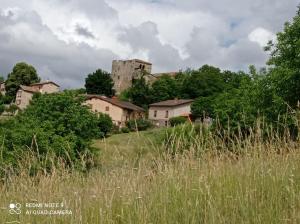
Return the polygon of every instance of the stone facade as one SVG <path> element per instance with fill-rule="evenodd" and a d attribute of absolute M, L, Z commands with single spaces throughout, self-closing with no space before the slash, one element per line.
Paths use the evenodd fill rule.
<path fill-rule="evenodd" d="M 29 86 L 25 86 L 21 85 L 19 90 L 17 91 L 16 98 L 16 104 L 21 110 L 26 108 L 29 105 L 34 93 L 39 93 L 43 94 L 47 93 L 49 94 L 59 92 L 59 87 L 56 83 L 49 81 L 45 81 L 47 82 L 44 82 L 33 84 Z"/>
<path fill-rule="evenodd" d="M 134 60 L 128 60 L 124 61 L 120 60 L 114 60 L 112 63 L 112 73 L 111 71 L 113 82 L 114 80 L 114 88 L 116 92 L 118 96 L 122 91 L 127 89 L 131 87 L 135 79 L 141 78 L 142 74 L 151 74 L 152 66 L 152 64 L 148 62 L 137 59 L 132 59 Z"/>
<path fill-rule="evenodd" d="M 126 121 L 133 119 L 145 118 L 145 113 L 144 109 L 137 106 L 129 102 L 123 101 L 121 101 L 115 98 L 109 98 L 104 96 L 94 95 L 86 95 L 85 105 L 89 106 L 92 111 L 96 113 L 101 113 L 108 114 L 111 118 L 114 124 L 119 127 L 124 127 L 126 123 Z"/>
<path fill-rule="evenodd" d="M 191 113 L 191 105 L 193 101 L 194 100 L 180 100 L 174 99 L 176 100 L 169 100 L 152 104 L 150 105 L 148 118 L 152 121 L 154 125 L 160 127 L 165 126 L 169 126 L 169 119 L 173 117 L 183 116 L 184 117 L 189 117 Z"/>
<path fill-rule="evenodd" d="M 0 80 L 0 93 L 3 95 L 7 94 L 6 93 L 5 86 L 5 82 L 1 82 Z"/>

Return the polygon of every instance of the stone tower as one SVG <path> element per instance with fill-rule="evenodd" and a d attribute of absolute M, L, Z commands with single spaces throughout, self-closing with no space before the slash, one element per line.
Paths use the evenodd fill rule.
<path fill-rule="evenodd" d="M 114 60 L 112 63 L 112 73 L 111 71 L 113 82 L 114 80 L 114 88 L 116 92 L 116 95 L 119 95 L 122 91 L 131 87 L 134 80 L 140 78 L 143 73 L 147 74 L 151 74 L 152 66 L 152 64 L 148 62 L 137 59 L 132 59 L 134 60 L 128 60 L 124 61 L 120 60 Z"/>

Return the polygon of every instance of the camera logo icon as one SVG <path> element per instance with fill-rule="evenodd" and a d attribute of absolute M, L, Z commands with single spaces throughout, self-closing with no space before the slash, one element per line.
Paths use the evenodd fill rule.
<path fill-rule="evenodd" d="M 9 214 L 13 215 L 17 215 L 21 214 L 21 207 L 22 207 L 20 203 L 10 203 L 9 206 Z"/>

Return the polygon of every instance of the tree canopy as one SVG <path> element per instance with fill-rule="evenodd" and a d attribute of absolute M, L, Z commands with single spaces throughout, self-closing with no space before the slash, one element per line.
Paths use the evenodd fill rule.
<path fill-rule="evenodd" d="M 115 91 L 113 89 L 114 84 L 112 79 L 110 73 L 100 69 L 97 70 L 91 74 L 89 74 L 85 80 L 85 84 L 86 92 L 89 94 L 93 94 L 104 95 L 110 97 L 114 95 L 115 93 Z"/>
<path fill-rule="evenodd" d="M 7 96 L 11 97 L 12 99 L 15 97 L 16 93 L 19 88 L 20 85 L 29 85 L 40 81 L 40 79 L 35 68 L 31 65 L 28 64 L 24 62 L 20 62 L 15 65 L 11 73 L 9 73 L 5 84 L 6 92 Z"/>
<path fill-rule="evenodd" d="M 270 71 L 272 80 L 277 93 L 294 109 L 297 105 L 299 100 L 300 92 L 300 6 L 298 11 L 292 22 L 285 23 L 284 30 L 277 34 L 277 40 L 274 44 L 271 40 L 266 48 L 271 54 L 267 65 L 271 65 L 271 71 Z"/>

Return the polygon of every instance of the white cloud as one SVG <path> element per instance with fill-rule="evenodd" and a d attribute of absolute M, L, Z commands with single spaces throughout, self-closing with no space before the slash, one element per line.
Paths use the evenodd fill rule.
<path fill-rule="evenodd" d="M 255 29 L 248 35 L 248 37 L 250 41 L 258 43 L 261 47 L 265 47 L 270 40 L 274 41 L 276 37 L 273 33 L 263 28 L 259 27 Z"/>
<path fill-rule="evenodd" d="M 36 66 L 43 77 L 53 79 L 66 87 L 77 87 L 83 84 L 86 74 L 98 68 L 103 68 L 110 71 L 112 59 L 126 59 L 134 57 L 149 60 L 154 64 L 154 72 L 172 71 L 182 68 L 190 67 L 197 68 L 204 64 L 211 64 L 225 69 L 246 69 L 250 63 L 263 67 L 268 56 L 262 49 L 270 39 L 274 38 L 274 34 L 281 30 L 285 21 L 290 20 L 295 14 L 298 0 L 290 0 L 286 1 L 278 0 L 224 0 L 220 1 L 192 0 L 187 1 L 177 0 L 161 0 L 157 1 L 143 0 L 91 0 L 87 1 L 77 0 L 1 0 L 0 13 L 0 73 L 7 74 L 15 63 L 19 61 L 26 61 Z"/>

